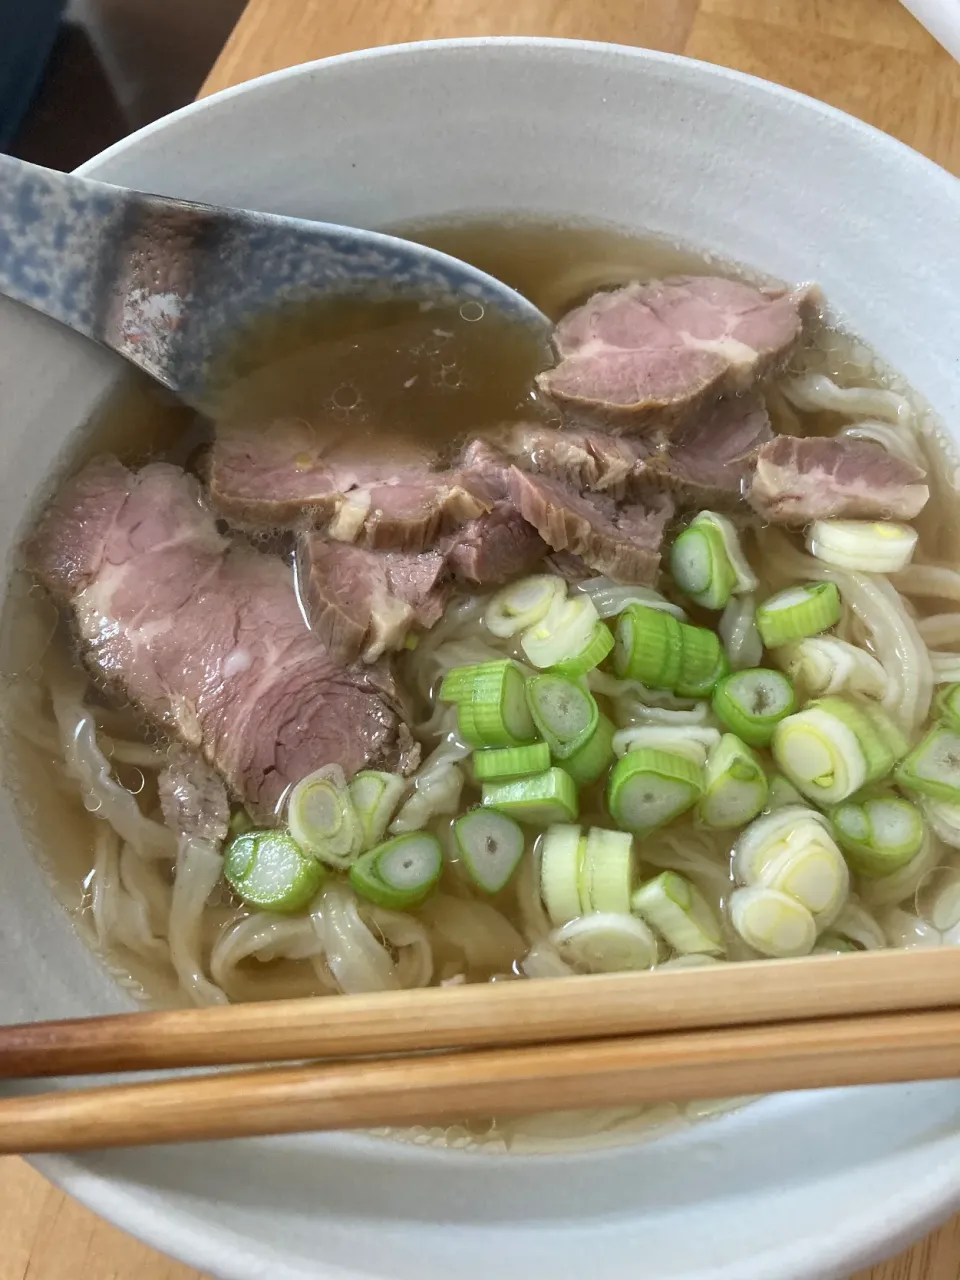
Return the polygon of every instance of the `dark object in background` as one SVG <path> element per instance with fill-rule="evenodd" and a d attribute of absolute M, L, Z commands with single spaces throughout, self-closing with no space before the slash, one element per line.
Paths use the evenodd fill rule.
<path fill-rule="evenodd" d="M 56 38 L 66 0 L 0 0 L 0 151 L 8 147 L 22 121 L 43 73 Z"/>
<path fill-rule="evenodd" d="M 57 33 L 42 81 L 34 96 L 20 129 L 8 149 L 15 157 L 54 169 L 71 170 L 130 132 L 130 124 L 121 108 L 85 27 L 64 22 Z"/>
<path fill-rule="evenodd" d="M 190 102 L 196 95 L 244 7 L 245 0 L 0 0 L 0 150 L 52 168 L 71 169 L 139 127 Z M 29 59 L 26 52 L 28 31 L 31 37 Z"/>

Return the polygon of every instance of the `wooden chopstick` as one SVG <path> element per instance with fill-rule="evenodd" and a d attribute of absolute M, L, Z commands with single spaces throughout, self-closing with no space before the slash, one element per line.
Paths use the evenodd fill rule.
<path fill-rule="evenodd" d="M 787 1089 L 862 1084 L 946 1077 L 960 1073 L 960 1010 L 950 1009 L 673 1033 L 300 1067 L 248 1070 L 148 1083 L 46 1093 L 0 1101 L 0 1154 L 111 1147 L 331 1129 L 441 1123 L 564 1109 L 755 1094 Z"/>
<path fill-rule="evenodd" d="M 0 1079 L 359 1056 L 472 1047 L 536 1044 L 656 1032 L 960 1006 L 960 947 L 739 964 L 712 968 L 490 984 L 356 996 L 285 1001 L 27 1024 L 0 1028 Z"/>

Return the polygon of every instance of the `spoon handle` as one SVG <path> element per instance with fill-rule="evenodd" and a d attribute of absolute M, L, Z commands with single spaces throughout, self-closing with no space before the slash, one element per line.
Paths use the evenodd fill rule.
<path fill-rule="evenodd" d="M 186 303 L 194 293 L 196 271 L 220 211 L 134 191 L 39 167 L 0 154 L 0 293 L 46 314 L 82 334 L 113 349 L 166 385 L 177 389 L 176 355 Z"/>
<path fill-rule="evenodd" d="M 0 154 L 0 293 L 44 313 L 90 337 L 97 337 L 101 307 L 100 265 L 114 243 L 124 215 L 125 193 L 120 189 L 40 167 Z"/>

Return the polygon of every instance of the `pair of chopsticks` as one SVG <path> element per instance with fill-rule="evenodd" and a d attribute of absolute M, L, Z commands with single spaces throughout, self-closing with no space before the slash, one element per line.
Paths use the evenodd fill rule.
<path fill-rule="evenodd" d="M 304 1131 L 441 1123 L 555 1110 L 758 1094 L 782 1090 L 960 1076 L 960 948 L 733 964 L 724 967 L 503 983 L 81 1019 L 0 1027 L 0 1078 L 14 1079 L 263 1063 L 269 1067 L 21 1095 L 0 1100 L 0 1154 L 151 1144 Z"/>

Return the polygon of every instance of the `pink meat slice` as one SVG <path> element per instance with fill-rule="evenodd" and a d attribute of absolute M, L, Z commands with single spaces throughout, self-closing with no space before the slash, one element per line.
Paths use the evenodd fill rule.
<path fill-rule="evenodd" d="M 444 556 L 437 551 L 411 555 L 395 552 L 379 553 L 312 533 L 302 535 L 298 548 L 300 591 L 313 629 L 333 660 L 346 664 L 362 657 L 364 661 L 373 661 L 388 650 L 400 647 L 415 621 L 429 628 L 441 615 L 447 595 Z"/>
<path fill-rule="evenodd" d="M 525 518 L 555 552 L 568 551 L 578 556 L 596 571 L 622 583 L 651 585 L 657 578 L 660 561 L 660 549 L 665 527 L 673 513 L 673 503 L 667 494 L 652 495 L 648 504 L 633 503 L 620 506 L 602 495 L 583 495 L 557 482 L 522 471 L 515 466 L 511 471 L 509 484 L 511 497 Z"/>
<path fill-rule="evenodd" d="M 774 438 L 763 398 L 755 393 L 720 401 L 703 411 L 666 440 L 663 449 L 647 458 L 636 474 L 637 483 L 663 485 L 674 497 L 679 507 L 700 509 L 710 507 L 733 511 L 743 506 L 744 496 L 751 482 L 759 449 Z"/>
<path fill-rule="evenodd" d="M 842 438 L 780 436 L 761 447 L 748 496 L 749 505 L 765 519 L 776 523 L 803 524 L 816 519 L 835 518 L 890 519 L 910 520 L 919 514 L 930 496 L 923 469 L 890 453 L 874 442 Z"/>
<path fill-rule="evenodd" d="M 271 822 L 291 784 L 323 765 L 337 761 L 349 775 L 364 766 L 393 768 L 400 758 L 402 730 L 395 686 L 387 666 L 343 667 L 335 663 L 301 616 L 290 569 L 279 559 L 228 543 L 219 533 L 197 482 L 175 466 L 157 462 L 134 473 L 110 457 L 93 461 L 61 488 L 27 547 L 27 563 L 55 598 L 70 606 L 91 668 L 187 745 L 197 748 L 259 821 Z"/>
<path fill-rule="evenodd" d="M 559 363 L 538 376 L 538 385 L 577 426 L 586 423 L 620 433 L 642 433 L 658 427 L 670 428 L 719 396 L 741 393 L 786 363 L 801 337 L 804 315 L 817 307 L 819 294 L 807 287 L 790 292 L 761 289 L 722 277 L 690 276 L 627 286 L 597 295 L 559 321 L 554 337 Z"/>

